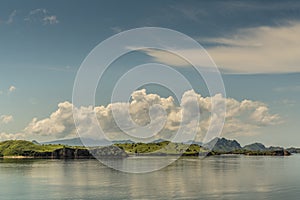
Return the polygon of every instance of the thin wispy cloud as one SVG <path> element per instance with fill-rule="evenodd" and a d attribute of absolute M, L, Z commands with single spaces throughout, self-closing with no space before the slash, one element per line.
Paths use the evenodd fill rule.
<path fill-rule="evenodd" d="M 235 72 L 248 73 L 277 73 L 300 72 L 300 65 L 299 67 L 300 59 L 300 42 L 299 38 L 300 32 L 300 21 L 295 22 L 288 22 L 286 25 L 275 27 L 264 26 L 253 28 L 240 29 L 234 34 L 227 37 L 204 39 L 199 38 L 199 42 L 210 42 L 215 45 L 207 49 L 219 67 Z"/>
<path fill-rule="evenodd" d="M 7 19 L 6 24 L 10 24 L 14 22 L 14 18 L 16 15 L 17 11 L 15 10 L 13 11 L 12 12 L 9 16 L 8 21 Z"/>
<path fill-rule="evenodd" d="M 56 15 L 52 15 L 49 11 L 43 8 L 37 8 L 39 9 L 31 10 L 29 13 L 24 19 L 27 22 L 36 23 L 40 23 L 44 25 L 51 25 L 58 24 L 59 22 Z"/>
<path fill-rule="evenodd" d="M 198 21 L 199 20 L 201 16 L 203 16 L 207 14 L 207 11 L 204 10 L 199 7 L 192 6 L 180 5 L 176 5 L 174 6 L 170 6 L 170 8 L 176 11 L 180 14 L 185 18 L 189 20 L 196 21 Z"/>
<path fill-rule="evenodd" d="M 13 121 L 13 116 L 11 115 L 1 115 L 0 118 L 0 124 L 7 124 Z"/>
<path fill-rule="evenodd" d="M 77 72 L 77 70 L 70 66 L 66 66 L 64 67 L 28 67 L 29 69 L 44 70 L 50 71 L 65 72 Z"/>
<path fill-rule="evenodd" d="M 281 87 L 277 87 L 273 89 L 273 91 L 278 92 L 300 92 L 300 85 L 292 85 L 294 86 Z"/>
<path fill-rule="evenodd" d="M 295 22 L 289 22 L 282 26 L 274 27 L 268 26 L 264 26 L 253 28 L 247 28 L 238 30 L 233 34 L 225 37 L 211 38 L 196 38 L 200 44 L 209 44 L 206 50 L 220 69 L 221 71 L 225 71 L 231 73 L 287 73 L 300 72 L 300 53 L 300 41 L 299 37 L 300 33 L 300 21 Z M 152 57 L 154 61 L 162 62 L 162 63 L 180 67 L 190 66 L 185 61 L 177 56 L 158 50 L 153 50 L 146 50 L 143 52 Z M 194 49 L 179 49 L 178 52 L 180 52 L 184 55 L 188 55 L 196 60 L 200 66 L 208 66 L 199 55 L 199 51 Z"/>
<path fill-rule="evenodd" d="M 56 24 L 60 22 L 58 21 L 56 16 L 54 15 L 50 15 L 52 16 L 45 16 L 43 19 L 44 24 Z"/>
<path fill-rule="evenodd" d="M 119 33 L 123 31 L 123 29 L 121 27 L 117 26 L 109 28 L 115 33 Z"/>
<path fill-rule="evenodd" d="M 159 49 L 150 48 L 141 46 L 140 47 L 136 46 L 128 46 L 127 49 L 134 51 L 139 51 L 151 57 L 151 59 L 155 62 L 163 63 L 163 64 L 172 66 L 173 67 L 191 67 L 191 63 L 188 62 L 193 61 L 193 64 L 200 66 L 209 70 L 215 71 L 215 66 L 212 62 L 209 56 L 204 54 L 200 56 L 199 53 L 204 53 L 199 49 L 190 49 L 188 48 L 176 49 L 176 52 L 171 52 Z"/>
<path fill-rule="evenodd" d="M 0 24 L 12 24 L 14 22 L 16 14 L 17 14 L 17 10 L 13 10 L 9 15 L 7 18 L 7 20 L 1 20 L 0 18 Z"/>

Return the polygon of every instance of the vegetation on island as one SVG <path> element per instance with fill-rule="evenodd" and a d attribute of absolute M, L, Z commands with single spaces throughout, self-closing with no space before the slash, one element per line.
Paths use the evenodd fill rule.
<path fill-rule="evenodd" d="M 172 143 L 167 141 L 155 143 L 119 143 L 115 145 L 123 149 L 130 155 L 172 155 L 193 156 L 199 156 L 204 155 L 204 156 L 208 155 L 235 154 L 251 155 L 280 156 L 286 156 L 291 154 L 282 148 L 277 148 L 273 147 L 267 148 L 262 149 L 260 145 L 255 144 L 246 146 L 246 148 L 241 147 L 237 141 L 228 140 L 224 138 L 217 138 L 217 140 L 214 140 L 204 145 L 190 144 L 192 145 L 180 143 Z"/>
<path fill-rule="evenodd" d="M 129 154 L 160 155 L 175 155 L 182 154 L 183 156 L 196 155 L 200 153 L 204 153 L 209 151 L 208 150 L 196 144 L 190 144 L 192 145 L 180 143 L 172 143 L 168 141 L 162 141 L 164 142 L 152 143 L 122 143 L 114 144 L 117 146 L 125 150 L 125 152 Z"/>
<path fill-rule="evenodd" d="M 57 149 L 63 148 L 66 146 L 64 145 L 54 145 L 50 144 L 46 145 L 42 145 L 36 144 L 32 142 L 23 140 L 9 140 L 0 143 L 0 155 L 5 156 L 13 156 L 24 155 L 25 152 L 51 152 Z"/>
<path fill-rule="evenodd" d="M 286 156 L 292 153 L 299 153 L 299 148 L 291 148 L 286 150 L 281 147 L 266 147 L 262 144 L 258 143 L 254 143 L 243 147 L 235 140 L 228 140 L 224 138 L 216 138 L 206 144 L 196 144 L 174 143 L 167 141 L 160 141 L 149 143 L 132 143 L 134 142 L 127 143 L 120 141 L 113 145 L 97 147 L 72 146 L 65 144 L 40 144 L 35 141 L 31 142 L 23 140 L 13 140 L 0 142 L 0 157 L 12 157 L 17 156 L 21 157 L 44 158 L 55 158 L 59 159 L 64 158 L 93 158 L 94 156 L 107 157 L 126 157 L 129 155 L 141 156 L 142 155 L 155 155 L 159 156 L 170 155 L 195 156 L 199 156 L 227 154 L 259 155 L 274 156 Z"/>
<path fill-rule="evenodd" d="M 80 146 L 72 146 L 57 144 L 39 144 L 23 140 L 10 140 L 8 141 L 0 142 L 0 157 L 21 157 L 32 158 L 52 158 L 56 159 L 79 158 L 85 158 L 87 159 L 97 157 L 126 157 L 127 155 L 123 150 L 114 146 L 102 147 L 95 147 L 87 149 L 87 148 Z"/>

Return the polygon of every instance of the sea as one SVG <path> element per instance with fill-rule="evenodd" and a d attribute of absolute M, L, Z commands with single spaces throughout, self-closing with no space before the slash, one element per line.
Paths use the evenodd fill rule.
<path fill-rule="evenodd" d="M 0 200 L 7 200 L 14 199 L 17 200 L 74 200 L 85 199 L 89 200 L 108 199 L 222 199 L 270 199 L 274 200 L 291 199 L 300 199 L 300 155 L 295 155 L 284 157 L 258 156 L 230 155 L 223 155 L 204 158 L 190 157 L 183 157 L 178 159 L 168 166 L 154 172 L 134 174 L 122 172 L 108 167 L 97 160 L 68 160 L 0 159 Z M 120 162 L 125 162 L 137 167 L 141 166 L 147 162 L 147 165 L 154 165 L 167 159 L 175 159 L 171 157 L 129 157 Z"/>

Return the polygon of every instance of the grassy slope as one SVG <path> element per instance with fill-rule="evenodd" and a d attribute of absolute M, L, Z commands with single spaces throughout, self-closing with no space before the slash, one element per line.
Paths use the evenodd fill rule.
<path fill-rule="evenodd" d="M 0 143 L 0 155 L 3 156 L 13 156 L 22 155 L 22 153 L 27 151 L 42 152 L 51 152 L 57 149 L 65 147 L 62 145 L 41 145 L 35 144 L 31 142 L 22 140 L 8 140 L 10 141 L 5 141 Z"/>
<path fill-rule="evenodd" d="M 158 143 L 145 143 L 127 144 L 129 143 L 123 144 L 115 144 L 115 145 L 124 149 L 128 154 L 132 154 L 136 153 L 141 154 L 180 154 L 184 153 L 186 155 L 193 154 L 201 152 L 205 152 L 205 150 L 198 145 L 193 144 L 191 145 L 176 143 L 165 142 L 162 142 Z"/>
<path fill-rule="evenodd" d="M 165 142 L 158 143 L 136 143 L 114 144 L 117 146 L 125 150 L 126 153 L 131 154 L 143 154 L 147 155 L 156 154 L 161 154 L 172 155 L 176 154 L 191 155 L 195 155 L 198 153 L 208 152 L 209 151 L 200 146 L 195 144 L 190 145 L 190 146 L 186 144 Z M 31 142 L 22 140 L 11 140 L 9 141 L 0 142 L 0 156 L 15 156 L 24 155 L 25 152 L 32 152 L 29 154 L 36 152 L 52 152 L 57 149 L 60 149 L 64 147 L 85 149 L 85 147 L 72 147 L 64 145 L 53 145 L 49 144 L 45 145 L 35 144 Z M 253 151 L 242 149 L 238 150 L 232 151 L 228 153 L 254 155 L 272 155 L 274 151 Z M 214 154 L 218 154 L 218 152 L 211 152 Z"/>

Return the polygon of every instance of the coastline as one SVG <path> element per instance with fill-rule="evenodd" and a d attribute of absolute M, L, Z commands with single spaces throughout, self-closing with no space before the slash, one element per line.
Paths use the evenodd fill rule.
<path fill-rule="evenodd" d="M 298 152 L 294 148 L 292 153 L 287 149 L 279 147 L 269 147 L 267 148 L 262 145 L 254 144 L 243 147 L 241 147 L 237 141 L 231 141 L 223 138 L 218 140 L 212 150 L 204 145 L 192 144 L 191 145 L 180 143 L 174 143 L 166 141 L 155 143 L 120 143 L 108 146 L 96 147 L 72 146 L 46 144 L 48 145 L 40 144 L 36 144 L 28 141 L 20 140 L 13 140 L 5 141 L 0 143 L 0 158 L 5 159 L 93 159 L 97 158 L 114 159 L 122 159 L 127 157 L 152 156 L 161 157 L 165 156 L 188 157 L 204 157 L 233 154 L 234 155 L 257 156 L 289 156 Z"/>

